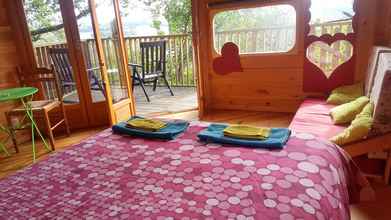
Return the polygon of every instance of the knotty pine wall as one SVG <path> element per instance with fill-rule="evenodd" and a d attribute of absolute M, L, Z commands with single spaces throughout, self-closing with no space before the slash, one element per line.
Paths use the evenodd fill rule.
<path fill-rule="evenodd" d="M 16 73 L 15 69 L 19 64 L 18 55 L 16 46 L 16 42 L 14 40 L 13 33 L 11 28 L 9 19 L 5 4 L 5 0 L 0 0 L 0 89 L 18 86 L 18 82 Z M 11 108 L 16 104 L 13 103 L 0 103 L 0 123 L 3 124 L 6 122 L 4 115 L 5 111 Z"/>
<path fill-rule="evenodd" d="M 377 17 L 376 26 L 375 43 L 381 45 L 387 45 L 391 46 L 391 1 L 389 0 L 379 0 L 377 7 Z"/>
<path fill-rule="evenodd" d="M 297 36 L 296 47 L 291 53 L 270 55 L 241 55 L 241 61 L 244 73 L 234 73 L 223 76 L 213 73 L 212 60 L 218 55 L 213 50 L 211 18 L 216 11 L 223 9 L 222 6 L 208 7 L 208 3 L 223 2 L 225 0 L 201 0 L 193 2 L 193 21 L 194 42 L 196 48 L 200 86 L 199 91 L 199 101 L 202 114 L 215 109 L 229 109 L 286 112 L 294 112 L 305 97 L 309 95 L 302 91 L 303 77 L 303 62 L 305 54 L 304 47 L 304 22 L 305 0 L 273 0 L 269 2 L 288 3 L 294 5 L 297 12 Z M 357 4 L 359 29 L 357 35 L 358 42 L 357 47 L 358 56 L 356 61 L 355 80 L 360 81 L 365 79 L 370 53 L 373 45 L 378 44 L 386 45 L 391 43 L 391 27 L 385 18 L 390 14 L 391 6 L 391 0 L 356 0 Z M 243 1 L 243 7 L 246 3 L 250 7 L 254 5 L 256 1 Z M 225 8 L 237 7 L 232 5 L 224 5 Z M 379 23 L 380 19 L 384 21 Z"/>
<path fill-rule="evenodd" d="M 18 79 L 16 72 L 16 67 L 21 65 L 23 54 L 20 54 L 17 46 L 17 42 L 15 39 L 14 30 L 11 26 L 11 20 L 9 14 L 9 9 L 6 4 L 7 0 L 0 0 L 0 89 L 15 87 L 19 86 Z M 5 112 L 19 104 L 14 102 L 7 102 L 5 103 L 0 103 L 0 124 L 6 125 Z M 29 140 L 29 136 L 27 132 L 18 132 L 18 141 L 23 142 Z M 4 136 L 1 132 L 0 136 L 1 140 Z"/>

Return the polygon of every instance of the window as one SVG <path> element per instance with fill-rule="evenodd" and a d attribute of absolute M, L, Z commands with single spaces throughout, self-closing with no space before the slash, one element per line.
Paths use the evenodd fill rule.
<path fill-rule="evenodd" d="M 219 53 L 224 44 L 228 42 L 234 42 L 239 48 L 241 54 L 256 53 L 269 53 L 288 52 L 295 46 L 296 38 L 296 11 L 292 5 L 273 5 L 271 6 L 265 6 L 261 7 L 224 11 L 216 14 L 213 21 L 214 37 L 214 47 Z"/>
<path fill-rule="evenodd" d="M 330 0 L 326 1 L 322 0 L 311 0 L 311 16 L 310 27 L 311 27 L 309 35 L 314 35 L 319 37 L 326 34 L 333 35 L 340 33 L 346 34 L 353 33 L 353 28 L 352 21 L 355 14 L 354 9 L 354 0 Z M 341 65 L 352 58 L 354 49 L 353 45 L 348 40 L 339 40 L 330 45 L 319 41 L 312 43 L 307 49 L 307 57 L 312 63 L 320 68 L 328 79 L 334 71 Z"/>
<path fill-rule="evenodd" d="M 311 15 L 311 19 L 310 23 L 311 27 L 310 35 L 314 35 L 319 36 L 326 34 L 333 35 L 337 33 L 342 33 L 347 34 L 353 32 L 352 21 L 353 16 L 354 17 L 355 13 L 353 8 L 354 0 L 330 0 L 326 1 L 322 0 L 311 0 L 311 9 L 310 7 Z"/>

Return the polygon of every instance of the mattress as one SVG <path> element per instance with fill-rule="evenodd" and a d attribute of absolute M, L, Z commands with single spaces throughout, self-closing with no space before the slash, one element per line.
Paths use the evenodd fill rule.
<path fill-rule="evenodd" d="M 62 152 L 54 153 L 46 159 L 16 173 L 0 181 L 0 217 L 10 219 L 242 219 L 349 219 L 349 204 L 358 200 L 361 188 L 369 186 L 365 180 L 349 158 L 340 148 L 309 133 L 293 133 L 285 149 L 272 151 L 228 145 L 210 144 L 199 142 L 195 136 L 208 125 L 202 122 L 192 122 L 188 130 L 173 141 L 151 140 L 127 137 L 113 134 L 111 130 L 106 130 L 73 146 Z"/>
<path fill-rule="evenodd" d="M 374 81 L 372 89 L 370 96 L 371 101 L 375 103 L 374 121 L 371 133 L 374 135 L 382 135 L 391 132 L 391 53 L 384 53 L 379 55 L 379 62 L 376 76 L 374 77 Z"/>
<path fill-rule="evenodd" d="M 325 100 L 319 99 L 306 99 L 301 105 L 295 115 L 290 125 L 291 129 L 297 132 L 311 133 L 317 136 L 322 138 L 329 139 L 343 131 L 347 127 L 343 126 L 334 124 L 329 114 L 330 110 L 336 106 L 327 104 Z"/>

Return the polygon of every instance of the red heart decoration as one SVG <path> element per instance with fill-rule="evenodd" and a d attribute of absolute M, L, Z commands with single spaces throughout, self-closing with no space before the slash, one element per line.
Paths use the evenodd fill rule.
<path fill-rule="evenodd" d="M 353 55 L 350 50 L 353 46 L 349 41 L 343 40 L 338 40 L 330 45 L 321 41 L 317 41 L 311 44 L 307 49 L 307 59 L 321 70 L 328 80 L 336 69 L 351 59 Z M 344 46 L 348 52 L 348 53 L 342 51 L 337 48 L 341 46 L 336 47 L 337 44 Z M 317 53 L 323 53 L 321 56 Z"/>
<path fill-rule="evenodd" d="M 232 42 L 225 43 L 221 51 L 221 56 L 214 59 L 213 63 L 213 67 L 214 71 L 218 74 L 225 75 L 234 72 L 243 72 L 243 70 L 240 62 L 239 49 L 237 45 Z"/>
<path fill-rule="evenodd" d="M 303 92 L 321 92 L 327 93 L 340 86 L 345 85 L 350 85 L 354 83 L 355 61 L 356 53 L 355 49 L 351 58 L 347 61 L 339 66 L 331 72 L 326 74 L 306 56 L 304 60 L 303 87 Z M 305 39 L 305 45 L 306 51 L 312 43 L 317 42 L 322 42 L 329 45 L 342 40 L 347 41 L 354 47 L 355 43 L 355 34 L 351 33 L 347 35 L 341 34 L 343 33 L 338 33 L 333 36 L 329 35 L 323 35 L 319 37 L 313 35 L 309 36 Z"/>

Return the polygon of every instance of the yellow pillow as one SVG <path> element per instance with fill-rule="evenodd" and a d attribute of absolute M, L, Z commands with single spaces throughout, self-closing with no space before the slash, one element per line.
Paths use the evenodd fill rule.
<path fill-rule="evenodd" d="M 362 112 L 356 116 L 351 125 L 347 128 L 341 133 L 330 139 L 333 142 L 341 146 L 350 143 L 361 140 L 362 139 L 368 136 L 369 133 L 373 123 L 373 119 L 372 117 L 374 109 L 374 107 L 373 103 L 368 103 L 364 108 Z"/>
<path fill-rule="evenodd" d="M 339 105 L 347 103 L 353 101 L 358 98 L 364 95 L 364 85 L 363 83 L 359 83 L 353 85 L 340 87 L 333 90 L 327 100 L 327 104 Z"/>
<path fill-rule="evenodd" d="M 331 109 L 330 113 L 331 117 L 334 122 L 334 124 L 341 124 L 350 123 L 356 116 L 356 115 L 360 113 L 363 109 L 369 102 L 369 98 L 365 96 L 363 96 L 351 102 L 341 105 L 338 106 L 332 109 Z"/>

